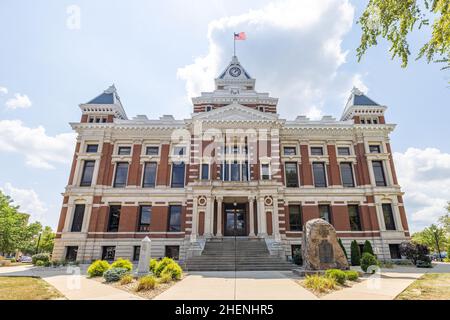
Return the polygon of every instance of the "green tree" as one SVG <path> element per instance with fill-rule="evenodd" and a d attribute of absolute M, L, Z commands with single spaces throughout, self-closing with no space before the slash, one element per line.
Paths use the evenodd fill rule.
<path fill-rule="evenodd" d="M 361 254 L 360 249 L 356 240 L 353 240 L 351 243 L 351 264 L 352 266 L 356 266 L 360 265 Z"/>
<path fill-rule="evenodd" d="M 445 208 L 447 212 L 447 213 L 439 218 L 439 223 L 445 230 L 447 234 L 447 236 L 450 236 L 450 200 L 447 204 L 447 205 Z"/>
<path fill-rule="evenodd" d="M 56 235 L 51 228 L 52 227 L 47 226 L 43 229 L 39 247 L 39 252 L 41 252 L 52 253 L 54 245 L 54 240 Z"/>
<path fill-rule="evenodd" d="M 357 49 L 357 56 L 359 61 L 370 47 L 377 45 L 380 37 L 388 41 L 390 45 L 390 51 L 392 59 L 398 57 L 401 59 L 403 68 L 407 66 L 409 58 L 411 54 L 408 41 L 408 35 L 416 29 L 422 32 L 427 32 L 423 26 L 429 25 L 429 19 L 431 16 L 434 20 L 431 27 L 431 36 L 418 52 L 417 59 L 425 57 L 428 63 L 433 62 L 445 63 L 443 69 L 450 68 L 450 2 L 447 0 L 370 0 L 366 8 L 358 22 L 361 25 L 362 33 L 360 45 Z"/>
<path fill-rule="evenodd" d="M 448 241 L 446 234 L 445 229 L 434 224 L 431 225 L 431 226 L 424 229 L 423 231 L 412 234 L 412 240 L 417 243 L 425 245 L 432 250 L 437 253 L 442 252 L 447 247 Z"/>
<path fill-rule="evenodd" d="M 375 256 L 373 250 L 372 246 L 370 242 L 371 241 L 366 240 L 364 243 L 363 250 L 362 254 L 366 253 L 370 253 L 371 255 Z"/>
<path fill-rule="evenodd" d="M 343 245 L 341 238 L 338 238 L 338 242 L 344 253 L 346 258 L 348 259 L 348 257 L 345 247 Z"/>

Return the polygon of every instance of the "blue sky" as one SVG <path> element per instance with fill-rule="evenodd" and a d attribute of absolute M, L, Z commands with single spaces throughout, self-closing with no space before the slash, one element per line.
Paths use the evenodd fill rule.
<path fill-rule="evenodd" d="M 80 120 L 78 104 L 90 100 L 114 82 L 129 117 L 145 113 L 150 119 L 171 113 L 177 118 L 187 118 L 192 112 L 188 97 L 211 89 L 214 77 L 225 67 L 232 55 L 232 31 L 245 31 L 249 40 L 238 43 L 238 55 L 241 62 L 257 81 L 257 91 L 266 91 L 280 98 L 279 112 L 282 118 L 291 119 L 300 114 L 316 117 L 329 114 L 339 118 L 351 88 L 355 84 L 377 102 L 388 106 L 387 121 L 399 125 L 391 137 L 400 182 L 403 188 L 411 229 L 416 230 L 436 220 L 444 211 L 442 207 L 450 197 L 450 153 L 448 119 L 450 115 L 449 73 L 441 71 L 439 66 L 412 59 L 407 69 L 401 69 L 399 61 L 390 59 L 386 42 L 370 50 L 361 63 L 357 63 L 355 53 L 361 32 L 356 22 L 367 1 L 328 0 L 238 1 L 89 1 L 7 1 L 0 2 L 0 166 L 0 188 L 13 197 L 23 210 L 52 227 L 56 226 L 62 199 L 60 195 L 66 185 L 73 151 L 73 134 L 68 123 Z M 413 56 L 425 41 L 428 34 L 415 34 L 410 37 Z M 78 11 L 80 19 L 79 29 L 75 24 Z"/>

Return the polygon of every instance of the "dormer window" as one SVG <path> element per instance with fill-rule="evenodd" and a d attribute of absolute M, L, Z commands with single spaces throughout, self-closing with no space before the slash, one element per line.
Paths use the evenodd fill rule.
<path fill-rule="evenodd" d="M 258 106 L 258 110 L 261 112 L 265 112 L 265 107 L 263 106 Z"/>
<path fill-rule="evenodd" d="M 365 119 L 361 119 L 361 124 L 365 124 Z"/>

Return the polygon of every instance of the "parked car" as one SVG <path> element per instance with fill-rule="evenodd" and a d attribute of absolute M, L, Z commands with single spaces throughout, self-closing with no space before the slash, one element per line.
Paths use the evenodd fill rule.
<path fill-rule="evenodd" d="M 32 262 L 32 258 L 29 256 L 23 256 L 20 258 L 20 262 L 25 263 L 30 263 Z"/>

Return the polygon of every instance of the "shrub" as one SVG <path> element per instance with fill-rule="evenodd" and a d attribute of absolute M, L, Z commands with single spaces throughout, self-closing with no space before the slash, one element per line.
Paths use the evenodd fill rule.
<path fill-rule="evenodd" d="M 150 261 L 149 268 L 152 273 L 155 273 L 156 266 L 158 265 L 158 261 L 155 259 L 151 259 Z"/>
<path fill-rule="evenodd" d="M 343 251 L 346 258 L 348 259 L 348 256 L 345 248 L 343 244 L 341 239 L 339 237 L 338 242 Z"/>
<path fill-rule="evenodd" d="M 333 278 L 317 275 L 313 275 L 311 276 L 306 276 L 306 278 L 304 282 L 305 287 L 319 292 L 325 292 L 329 290 L 332 290 L 336 288 L 336 280 Z"/>
<path fill-rule="evenodd" d="M 116 268 L 111 268 L 105 271 L 103 275 L 103 276 L 107 283 L 108 282 L 116 282 L 120 280 L 121 278 L 127 274 L 128 274 L 129 270 L 125 268 L 114 267 Z"/>
<path fill-rule="evenodd" d="M 133 276 L 129 274 L 127 274 L 123 275 L 120 279 L 120 283 L 121 285 L 125 285 L 130 283 L 133 282 Z"/>
<path fill-rule="evenodd" d="M 141 278 L 140 278 L 137 286 L 136 291 L 148 290 L 153 289 L 156 287 L 157 282 L 155 277 L 153 276 L 145 276 Z"/>
<path fill-rule="evenodd" d="M 35 266 L 37 262 L 38 261 L 42 261 L 44 263 L 48 261 L 50 261 L 50 255 L 47 253 L 39 253 L 32 256 L 32 262 Z"/>
<path fill-rule="evenodd" d="M 364 253 L 361 259 L 361 269 L 365 272 L 367 272 L 368 268 L 373 265 L 378 266 L 379 263 L 375 256 L 374 256 L 369 253 Z"/>
<path fill-rule="evenodd" d="M 366 240 L 364 243 L 362 255 L 364 253 L 370 253 L 370 254 L 375 256 L 375 254 L 374 254 L 372 246 L 369 240 Z"/>
<path fill-rule="evenodd" d="M 172 279 L 177 280 L 181 279 L 182 273 L 182 268 L 176 263 L 175 262 L 168 264 L 163 270 L 160 275 L 164 275 L 169 274 Z"/>
<path fill-rule="evenodd" d="M 337 269 L 328 269 L 327 271 L 326 269 L 325 276 L 326 276 L 330 278 L 334 278 L 338 284 L 344 285 L 346 280 L 347 280 L 347 276 L 345 272 L 341 270 Z"/>
<path fill-rule="evenodd" d="M 444 258 L 443 261 L 446 262 L 450 262 L 450 258 L 448 257 L 446 258 Z"/>
<path fill-rule="evenodd" d="M 171 274 L 167 273 L 162 272 L 164 273 L 161 274 L 161 278 L 160 276 L 159 281 L 161 283 L 168 283 L 172 281 L 172 277 Z"/>
<path fill-rule="evenodd" d="M 40 260 L 37 260 L 35 264 L 35 266 L 42 267 L 45 265 L 44 261 Z"/>
<path fill-rule="evenodd" d="M 359 247 L 355 239 L 351 243 L 351 265 L 354 266 L 359 266 L 360 264 L 361 255 Z"/>
<path fill-rule="evenodd" d="M 44 264 L 45 267 L 50 267 L 52 265 L 50 261 L 45 261 Z"/>
<path fill-rule="evenodd" d="M 102 276 L 106 270 L 110 269 L 110 265 L 107 261 L 103 260 L 96 260 L 88 267 L 87 272 L 90 277 L 95 277 Z"/>
<path fill-rule="evenodd" d="M 428 261 L 417 260 L 416 263 L 416 267 L 421 268 L 432 268 L 432 264 L 430 259 L 426 260 Z"/>
<path fill-rule="evenodd" d="M 155 268 L 153 273 L 157 276 L 159 277 L 161 273 L 165 268 L 168 265 L 175 262 L 173 259 L 166 257 L 159 261 L 159 262 Z"/>
<path fill-rule="evenodd" d="M 111 268 L 124 268 L 130 271 L 133 269 L 133 265 L 132 262 L 126 259 L 119 258 L 111 264 Z"/>
<path fill-rule="evenodd" d="M 393 263 L 390 261 L 385 261 L 381 263 L 380 262 L 380 266 L 384 268 L 388 268 L 389 269 L 394 268 L 394 263 Z"/>
<path fill-rule="evenodd" d="M 359 273 L 356 271 L 352 270 L 349 270 L 345 271 L 347 278 L 350 281 L 354 281 L 358 280 L 359 276 Z"/>
<path fill-rule="evenodd" d="M 15 258 L 11 258 L 10 261 L 12 263 L 16 263 L 17 262 Z"/>
<path fill-rule="evenodd" d="M 400 254 L 408 259 L 415 265 L 418 260 L 424 261 L 428 261 L 429 259 L 429 250 L 427 246 L 411 242 L 404 242 L 400 244 Z"/>

